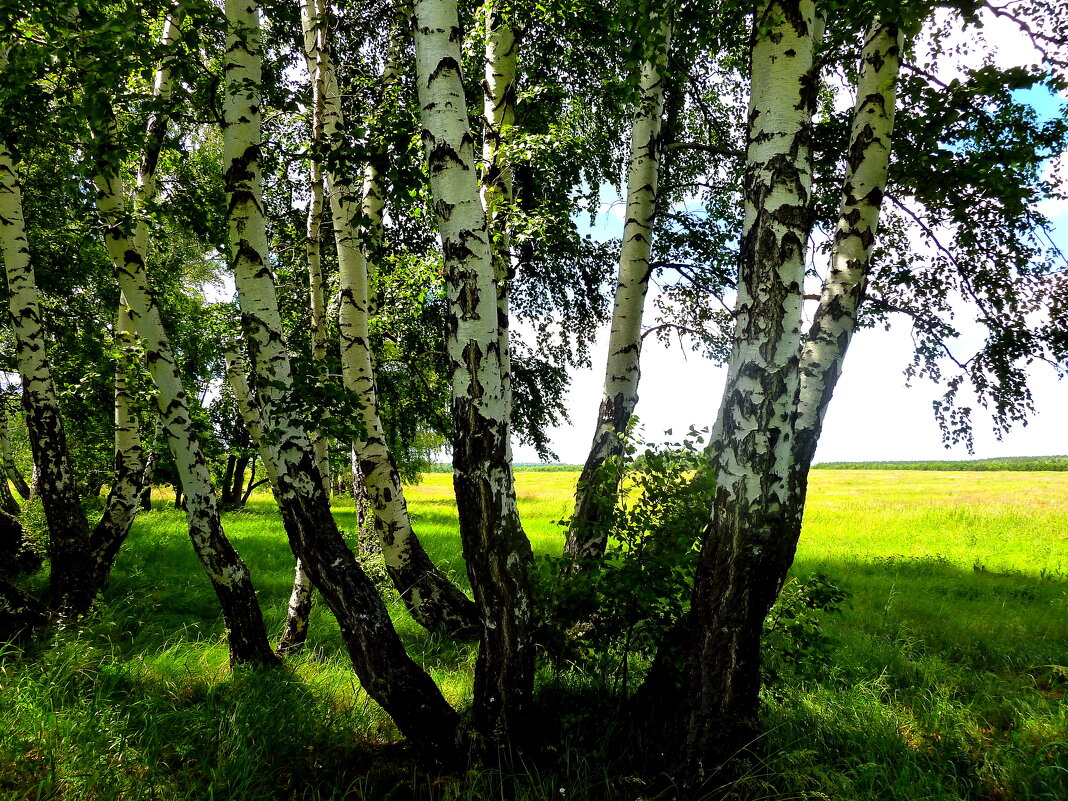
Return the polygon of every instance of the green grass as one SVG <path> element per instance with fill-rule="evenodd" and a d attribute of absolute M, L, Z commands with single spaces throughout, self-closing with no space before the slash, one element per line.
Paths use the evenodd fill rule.
<path fill-rule="evenodd" d="M 847 609 L 825 622 L 835 641 L 835 658 L 825 675 L 780 687 L 765 697 L 764 757 L 737 782 L 738 794 L 751 798 L 1064 800 L 1068 793 L 1068 477 L 1061 473 L 933 473 L 848 470 L 815 472 L 795 574 L 825 573 L 852 593 Z M 609 728 L 617 710 L 600 692 L 596 676 L 542 673 L 545 749 L 518 768 L 433 779 L 414 770 L 388 718 L 359 689 L 332 617 L 321 606 L 313 613 L 311 650 L 276 672 L 228 671 L 224 635 L 214 598 L 184 534 L 184 516 L 162 504 L 139 518 L 95 620 L 53 631 L 24 650 L 8 646 L 0 658 L 0 799 L 518 799 L 634 799 L 655 797 L 631 774 L 628 738 Z M 278 635 L 293 571 L 281 526 L 268 498 L 258 495 L 246 511 L 225 515 L 226 530 L 251 568 L 270 629 Z M 521 510 L 536 553 L 557 553 L 576 472 L 530 472 L 517 474 Z M 437 561 L 465 586 L 448 475 L 431 474 L 408 494 L 419 533 Z M 413 653 L 460 709 L 469 702 L 473 649 L 428 637 L 393 603 L 394 620 Z M 339 498 L 335 509 L 342 528 L 353 528 L 352 507 Z"/>

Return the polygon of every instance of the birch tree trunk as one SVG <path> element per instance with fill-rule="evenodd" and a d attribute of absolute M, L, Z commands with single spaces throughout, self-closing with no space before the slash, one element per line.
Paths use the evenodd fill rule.
<path fill-rule="evenodd" d="M 487 219 L 496 288 L 498 313 L 497 317 L 502 381 L 502 395 L 506 416 L 511 420 L 512 400 L 510 346 L 510 283 L 514 275 L 511 248 L 511 231 L 508 216 L 514 201 L 512 169 L 506 150 L 507 141 L 515 124 L 516 74 L 518 47 L 510 11 L 503 8 L 499 0 L 489 0 L 484 5 L 486 45 L 484 59 L 483 102 L 483 134 L 481 200 Z M 509 461 L 511 457 L 511 439 L 507 443 Z"/>
<path fill-rule="evenodd" d="M 691 612 L 692 642 L 683 682 L 676 736 L 684 773 L 693 780 L 752 742 L 759 702 L 760 640 L 763 622 L 778 593 L 792 559 L 800 530 L 803 497 L 793 469 L 794 417 L 798 399 L 802 292 L 810 221 L 812 119 L 818 78 L 813 54 L 823 31 L 812 0 L 773 0 L 759 5 L 753 43 L 743 238 L 732 350 L 720 414 L 721 433 L 714 504 L 699 559 Z"/>
<path fill-rule="evenodd" d="M 10 480 L 19 496 L 24 500 L 29 500 L 31 496 L 30 488 L 15 462 L 8 430 L 7 409 L 7 397 L 5 393 L 0 399 L 0 462 L 0 474 Z"/>
<path fill-rule="evenodd" d="M 371 241 L 379 236 L 382 205 L 378 171 L 369 165 L 365 171 L 360 206 L 355 199 L 357 192 L 341 170 L 328 171 L 331 210 L 337 246 L 340 277 L 339 329 L 343 381 L 346 389 L 359 394 L 362 404 L 360 414 L 366 437 L 353 443 L 353 473 L 361 477 L 370 503 L 387 573 L 412 617 L 430 631 L 468 637 L 478 629 L 478 616 L 474 604 L 435 566 L 413 531 L 400 476 L 393 464 L 380 417 L 369 336 L 369 282 L 367 257 L 356 220 L 365 219 L 364 237 Z M 306 44 L 311 31 L 321 32 L 315 49 L 317 81 L 325 91 L 324 140 L 331 149 L 337 149 L 344 123 L 328 42 L 322 36 L 326 28 L 321 19 L 310 17 L 311 5 L 303 5 Z M 399 79 L 404 37 L 411 15 L 411 4 L 402 0 L 396 10 L 396 22 L 381 81 L 385 97 Z"/>
<path fill-rule="evenodd" d="M 127 387 L 127 376 L 133 365 L 130 350 L 134 338 L 133 327 L 128 308 L 120 295 L 113 339 L 121 354 L 115 367 L 114 414 L 114 430 L 115 453 L 114 472 L 103 515 L 91 536 L 94 578 L 97 586 L 104 586 L 116 557 L 140 508 L 140 495 L 144 473 L 143 452 L 138 421 L 132 407 L 132 399 Z"/>
<path fill-rule="evenodd" d="M 332 516 L 307 435 L 291 411 L 292 377 L 290 358 L 284 342 L 273 277 L 267 259 L 267 243 L 261 193 L 259 88 L 261 84 L 258 6 L 246 0 L 226 0 L 226 13 L 229 26 L 225 70 L 223 116 L 224 171 L 229 199 L 230 256 L 233 264 L 246 337 L 253 358 L 258 406 L 277 475 L 279 504 L 291 544 L 337 619 L 358 676 L 369 695 L 384 707 L 404 734 L 431 757 L 453 758 L 458 718 L 429 676 L 409 658 L 393 627 L 384 603 L 344 542 Z"/>
<path fill-rule="evenodd" d="M 866 33 L 858 84 L 841 206 L 832 249 L 829 274 L 823 286 L 819 303 L 802 350 L 800 392 L 794 448 L 794 468 L 803 493 L 807 491 L 807 478 L 830 399 L 842 370 L 844 358 L 856 326 L 857 312 L 864 296 L 882 200 L 886 187 L 896 102 L 896 90 L 903 42 L 901 33 L 896 24 L 877 18 Z"/>
<path fill-rule="evenodd" d="M 160 442 L 163 437 L 162 421 L 157 417 L 154 427 L 151 445 L 148 450 L 141 482 L 142 489 L 140 501 L 142 511 L 149 511 L 152 507 L 151 495 L 156 467 L 159 455 Z"/>
<path fill-rule="evenodd" d="M 0 141 L 0 247 L 5 265 L 9 296 L 9 317 L 16 341 L 16 356 L 23 387 L 23 404 L 34 459 L 39 471 L 39 491 L 48 525 L 51 568 L 49 592 L 51 606 L 77 614 L 88 611 L 97 589 L 92 580 L 89 526 L 75 488 L 64 429 L 47 359 L 45 334 L 42 328 L 34 271 L 26 238 L 22 209 L 21 187 L 17 166 L 5 143 Z"/>
<path fill-rule="evenodd" d="M 327 377 L 327 342 L 328 326 L 325 290 L 321 261 L 321 227 L 324 204 L 324 180 L 320 160 L 324 129 L 325 91 L 323 72 L 319 67 L 319 51 L 321 39 L 326 35 L 323 0 L 302 0 L 301 6 L 306 64 L 312 85 L 311 154 L 309 172 L 310 198 L 307 211 L 305 252 L 309 278 L 309 295 L 311 319 L 312 360 L 319 373 L 320 380 L 325 381 Z M 316 460 L 323 479 L 326 495 L 331 495 L 331 475 L 328 438 L 316 428 L 310 434 Z"/>
<path fill-rule="evenodd" d="M 437 225 L 442 242 L 449 307 L 446 322 L 447 353 L 452 379 L 451 411 L 455 426 L 453 449 L 454 481 L 462 541 L 471 585 L 483 622 L 475 674 L 473 718 L 475 729 L 492 742 L 520 742 L 533 684 L 534 657 L 530 566 L 533 554 L 519 520 L 509 454 L 510 426 L 503 375 L 496 288 L 486 217 L 480 201 L 474 162 L 474 152 L 460 68 L 462 37 L 455 0 L 419 0 L 415 3 L 417 80 L 423 140 L 426 149 Z"/>
<path fill-rule="evenodd" d="M 122 176 L 113 166 L 119 159 L 102 157 L 100 174 L 96 177 L 97 205 L 105 224 L 105 242 L 136 331 L 145 345 L 149 370 L 158 391 L 157 400 L 161 423 L 178 470 L 191 541 L 220 602 L 227 629 L 231 664 L 246 663 L 273 665 L 278 661 L 269 645 L 264 624 L 249 570 L 224 534 L 207 463 L 193 425 L 188 402 L 171 345 L 162 325 L 159 310 L 150 290 L 146 266 L 148 227 L 141 213 L 155 191 L 155 167 L 166 126 L 165 116 L 157 113 L 149 122 L 149 144 L 139 169 L 133 204 L 134 212 L 133 236 L 126 236 L 129 225 Z M 170 94 L 170 75 L 164 66 L 157 72 L 156 97 L 163 100 Z M 172 17 L 164 30 L 164 43 L 174 41 L 177 29 Z M 98 142 L 102 150 L 111 146 L 110 131 L 105 131 Z"/>
<path fill-rule="evenodd" d="M 226 365 L 227 375 L 237 403 L 240 415 L 263 461 L 276 502 L 281 509 L 282 505 L 278 480 L 278 468 L 274 461 L 274 455 L 263 432 L 262 420 L 252 396 L 247 377 L 235 350 L 231 349 L 226 354 Z M 310 613 L 313 603 L 313 584 L 299 557 L 296 563 L 293 587 L 287 607 L 287 618 L 276 651 L 281 656 L 288 656 L 298 652 L 306 645 Z M 300 532 L 296 530 L 290 532 L 287 527 L 287 537 L 291 541 L 300 539 Z M 287 515 L 283 517 L 283 526 L 294 525 L 294 517 Z"/>
<path fill-rule="evenodd" d="M 656 210 L 660 149 L 660 131 L 664 110 L 664 78 L 672 35 L 672 22 L 670 14 L 661 20 L 658 43 L 653 58 L 642 65 L 639 104 L 632 125 L 627 187 L 626 219 L 620 256 L 602 399 L 592 444 L 577 485 L 574 510 L 564 553 L 574 559 L 596 559 L 603 556 L 607 543 L 606 524 L 613 508 L 619 479 L 617 471 L 604 472 L 604 464 L 623 453 L 623 438 L 638 401 L 643 311 L 649 284 L 652 232 Z"/>

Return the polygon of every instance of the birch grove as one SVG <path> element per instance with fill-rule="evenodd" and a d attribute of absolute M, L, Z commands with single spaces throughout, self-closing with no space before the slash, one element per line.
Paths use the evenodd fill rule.
<path fill-rule="evenodd" d="M 1060 91 L 1068 78 L 1067 37 L 1027 16 L 1064 0 L 1042 0 L 974 12 L 1020 23 L 1041 64 L 1005 69 L 990 61 L 945 80 L 936 61 L 953 50 L 940 33 L 977 24 L 960 9 L 833 7 L 815 0 L 761 0 L 752 7 L 669 3 L 461 4 L 454 0 L 394 0 L 389 4 L 178 0 L 163 4 L 57 2 L 11 6 L 0 36 L 0 241 L 7 312 L 0 339 L 0 642 L 37 640 L 10 661 L 14 670 L 56 643 L 79 647 L 77 693 L 111 671 L 82 668 L 115 638 L 114 604 L 149 595 L 174 566 L 166 523 L 181 518 L 218 605 L 172 634 L 176 648 L 214 649 L 212 710 L 263 698 L 307 717 L 311 733 L 370 703 L 365 739 L 376 743 L 367 777 L 359 755 L 333 780 L 413 774 L 404 792 L 481 797 L 483 776 L 502 797 L 549 766 L 550 781 L 604 767 L 604 791 L 622 797 L 747 793 L 765 733 L 760 716 L 783 686 L 773 661 L 815 651 L 798 631 L 822 608 L 813 600 L 781 647 L 775 627 L 797 585 L 788 579 L 804 518 L 810 469 L 855 331 L 907 317 L 916 347 L 911 373 L 942 379 L 944 436 L 969 437 L 969 390 L 1003 428 L 1032 411 L 1026 373 L 1032 361 L 1067 366 L 1063 254 L 1043 241 L 1045 204 L 1064 193 L 1051 161 L 1068 147 L 1068 123 L 1040 118 L 1025 91 Z M 695 424 L 712 428 L 708 449 L 688 439 L 639 453 L 624 441 L 638 405 L 643 329 L 686 331 L 690 317 L 731 327 L 707 352 L 727 365 L 722 395 Z M 595 430 L 566 523 L 569 499 L 516 490 L 512 437 L 547 452 L 554 416 L 594 414 L 567 406 L 569 371 L 586 358 L 612 298 L 612 319 Z M 343 648 L 361 685 L 349 700 L 321 699 L 315 681 L 332 648 Z M 435 470 L 451 473 L 452 498 L 432 510 L 404 483 L 426 466 L 411 456 L 426 444 Z M 331 748 L 294 742 L 278 792 L 289 793 Z M 620 240 L 596 241 L 606 185 L 627 186 Z M 351 548 L 369 507 L 385 573 Z M 147 491 L 171 481 L 177 506 L 136 521 Z M 964 301 L 984 335 L 961 344 Z M 33 457 L 39 503 L 17 469 Z M 274 668 L 219 678 L 227 651 L 231 667 Z M 223 523 L 250 541 L 243 561 Z M 123 654 L 141 643 L 131 614 Z M 467 580 L 448 571 L 460 548 Z M 345 706 L 325 723 L 307 712 Z M 182 579 L 192 598 L 208 585 Z"/>

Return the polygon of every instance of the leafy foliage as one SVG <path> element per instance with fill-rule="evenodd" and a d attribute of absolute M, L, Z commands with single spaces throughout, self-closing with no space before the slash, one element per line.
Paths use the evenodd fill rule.
<path fill-rule="evenodd" d="M 707 432 L 692 430 L 681 441 L 649 448 L 629 436 L 623 456 L 605 463 L 601 475 L 613 470 L 621 473 L 620 491 L 604 524 L 609 538 L 605 559 L 575 564 L 553 557 L 539 559 L 540 642 L 558 669 L 573 662 L 617 682 L 618 691 L 626 695 L 633 663 L 646 664 L 686 626 L 700 546 L 716 481 L 705 442 Z M 762 667 L 768 684 L 781 686 L 787 678 L 819 677 L 829 664 L 833 645 L 823 626 L 823 615 L 839 611 L 847 594 L 825 576 L 816 572 L 806 580 L 789 579 L 764 627 L 765 660 Z"/>

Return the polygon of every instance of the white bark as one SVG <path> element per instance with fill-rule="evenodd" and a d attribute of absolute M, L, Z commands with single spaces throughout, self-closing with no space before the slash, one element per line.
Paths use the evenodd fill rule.
<path fill-rule="evenodd" d="M 759 5 L 754 22 L 743 237 L 732 349 L 718 423 L 721 434 L 712 517 L 704 534 L 691 609 L 692 641 L 675 726 L 683 742 L 678 751 L 690 775 L 717 764 L 752 739 L 759 705 L 761 628 L 790 566 L 800 531 L 803 497 L 793 469 L 794 425 L 800 381 L 801 310 L 805 250 L 809 235 L 812 173 L 811 152 L 812 121 L 818 84 L 815 54 L 823 31 L 812 0 L 769 0 Z"/>
<path fill-rule="evenodd" d="M 622 453 L 622 439 L 638 401 L 643 312 L 649 284 L 652 232 L 656 211 L 660 156 L 660 132 L 664 109 L 664 79 L 672 36 L 672 18 L 669 14 L 661 20 L 657 46 L 651 59 L 644 62 L 641 71 L 639 104 L 632 123 L 627 186 L 626 218 L 620 255 L 602 398 L 593 439 L 576 491 L 575 509 L 565 551 L 572 557 L 596 558 L 603 554 L 607 537 L 602 525 L 614 501 L 618 480 L 599 475 L 607 459 Z"/>
<path fill-rule="evenodd" d="M 114 342 L 120 354 L 115 364 L 114 409 L 114 439 L 115 453 L 113 478 L 102 518 L 94 530 L 91 540 L 97 583 L 102 584 L 106 580 L 119 549 L 140 509 L 140 496 L 144 474 L 144 455 L 140 433 L 140 425 L 133 408 L 132 398 L 127 385 L 128 375 L 134 364 L 131 352 L 136 337 L 125 300 L 120 296 L 113 336 Z"/>
<path fill-rule="evenodd" d="M 150 290 L 146 266 L 146 250 L 149 233 L 148 221 L 143 215 L 145 204 L 152 199 L 156 185 L 155 166 L 167 122 L 165 115 L 157 114 L 149 121 L 149 146 L 139 168 L 133 199 L 133 236 L 126 236 L 128 216 L 122 175 L 109 165 L 96 177 L 97 207 L 106 225 L 105 242 L 135 329 L 146 346 L 149 371 L 158 390 L 157 401 L 161 423 L 178 471 L 185 500 L 190 538 L 223 608 L 228 628 L 232 662 L 274 663 L 248 569 L 223 533 L 218 505 L 207 464 L 194 428 L 173 348 L 163 327 L 158 308 Z M 162 66 L 157 73 L 156 91 L 161 99 L 170 96 L 170 73 Z M 176 25 L 171 21 L 163 32 L 167 43 L 175 42 Z M 102 149 L 111 146 L 112 130 L 104 131 L 98 143 Z"/>
<path fill-rule="evenodd" d="M 326 86 L 322 62 L 321 43 L 326 33 L 325 9 L 322 0 L 301 0 L 301 12 L 306 63 L 312 86 L 311 154 L 309 170 L 310 197 L 306 218 L 306 236 L 305 251 L 309 277 L 309 300 L 311 319 L 312 359 L 323 382 L 327 380 L 327 336 L 328 330 L 324 281 L 321 262 L 321 225 L 324 202 L 324 183 L 319 152 L 323 141 Z M 329 440 L 320 430 L 316 429 L 309 433 L 327 496 L 331 491 L 329 448 Z"/>
<path fill-rule="evenodd" d="M 73 478 L 61 416 L 48 361 L 45 335 L 42 329 L 36 282 L 23 220 L 21 185 L 17 166 L 5 142 L 0 141 L 0 247 L 7 276 L 9 320 L 15 335 L 17 362 L 23 389 L 23 401 L 35 464 L 40 472 L 40 490 L 50 536 L 49 550 L 52 560 L 51 589 L 56 605 L 79 613 L 87 610 L 96 591 L 86 567 L 90 558 L 90 538 L 87 521 L 80 504 Z"/>
<path fill-rule="evenodd" d="M 328 171 L 331 212 L 337 245 L 340 279 L 339 329 L 343 383 L 346 389 L 358 394 L 362 404 L 359 414 L 366 435 L 353 443 L 353 473 L 361 479 L 368 494 L 387 572 L 413 618 L 429 629 L 454 633 L 470 632 L 476 622 L 475 609 L 469 600 L 434 566 L 413 531 L 399 474 L 393 465 L 379 411 L 369 333 L 369 272 L 365 244 L 380 237 L 382 203 L 378 172 L 369 163 L 364 173 L 362 199 L 357 197 L 344 171 Z M 387 95 L 400 76 L 403 35 L 410 19 L 411 5 L 403 1 L 397 7 L 397 19 L 381 80 L 383 91 Z M 325 101 L 323 141 L 329 149 L 337 149 L 345 119 L 337 95 L 327 91 Z M 328 43 L 320 34 L 314 53 L 319 82 L 326 87 L 337 87 Z M 323 31 L 322 23 L 310 17 L 311 7 L 306 5 L 304 9 L 305 47 L 309 47 L 311 31 Z M 362 231 L 355 221 L 366 220 Z"/>
<path fill-rule="evenodd" d="M 452 376 L 452 413 L 456 428 L 454 443 L 454 479 L 465 559 L 483 624 L 474 688 L 475 728 L 491 738 L 520 737 L 533 680 L 532 603 L 528 569 L 533 556 L 516 508 L 514 484 L 508 454 L 510 430 L 499 333 L 496 282 L 485 212 L 480 201 L 462 75 L 461 33 L 455 0 L 419 0 L 415 5 L 418 98 L 437 226 L 442 243 L 449 306 L 446 335 L 448 360 Z"/>
<path fill-rule="evenodd" d="M 830 269 L 801 357 L 801 385 L 797 421 L 798 469 L 806 471 L 811 462 L 829 402 L 841 372 L 846 352 L 856 327 L 856 315 L 864 295 L 882 199 L 886 186 L 896 101 L 896 90 L 903 39 L 896 25 L 876 19 L 867 33 L 860 72 L 841 205 L 830 262 Z"/>
<path fill-rule="evenodd" d="M 269 267 L 265 222 L 262 212 L 260 114 L 261 59 L 259 41 L 258 4 L 245 0 L 225 0 L 228 26 L 223 105 L 223 137 L 224 171 L 229 199 L 230 255 L 242 311 L 243 325 L 252 355 L 258 408 L 277 474 L 278 501 L 291 545 L 337 618 L 355 668 L 366 691 L 387 710 L 407 737 L 440 753 L 453 751 L 457 718 L 428 675 L 409 658 L 392 625 L 384 603 L 342 539 L 328 505 L 306 431 L 293 414 L 290 399 L 293 386 L 291 360 L 284 341 L 273 276 Z"/>
<path fill-rule="evenodd" d="M 236 400 L 241 417 L 258 451 L 268 475 L 273 494 L 281 507 L 279 495 L 278 468 L 274 461 L 274 455 L 264 435 L 261 418 L 253 400 L 246 375 L 237 354 L 233 349 L 226 352 L 226 365 L 227 375 Z M 280 655 L 289 655 L 300 651 L 306 643 L 309 623 L 309 615 L 313 604 L 314 586 L 300 559 L 297 558 L 294 573 L 294 580 L 287 608 L 287 616 L 277 650 Z M 284 525 L 290 525 L 293 521 L 288 517 L 283 519 Z"/>
<path fill-rule="evenodd" d="M 510 285 L 513 275 L 509 215 L 514 199 L 511 163 L 506 150 L 515 122 L 516 75 L 518 44 L 510 17 L 512 12 L 503 10 L 499 2 L 489 0 L 484 6 L 486 44 L 483 87 L 483 131 L 481 200 L 487 218 L 497 295 L 499 343 L 504 407 L 510 420 L 512 407 L 511 368 L 509 328 L 510 324 Z M 511 443 L 509 437 L 507 458 L 511 460 Z"/>

